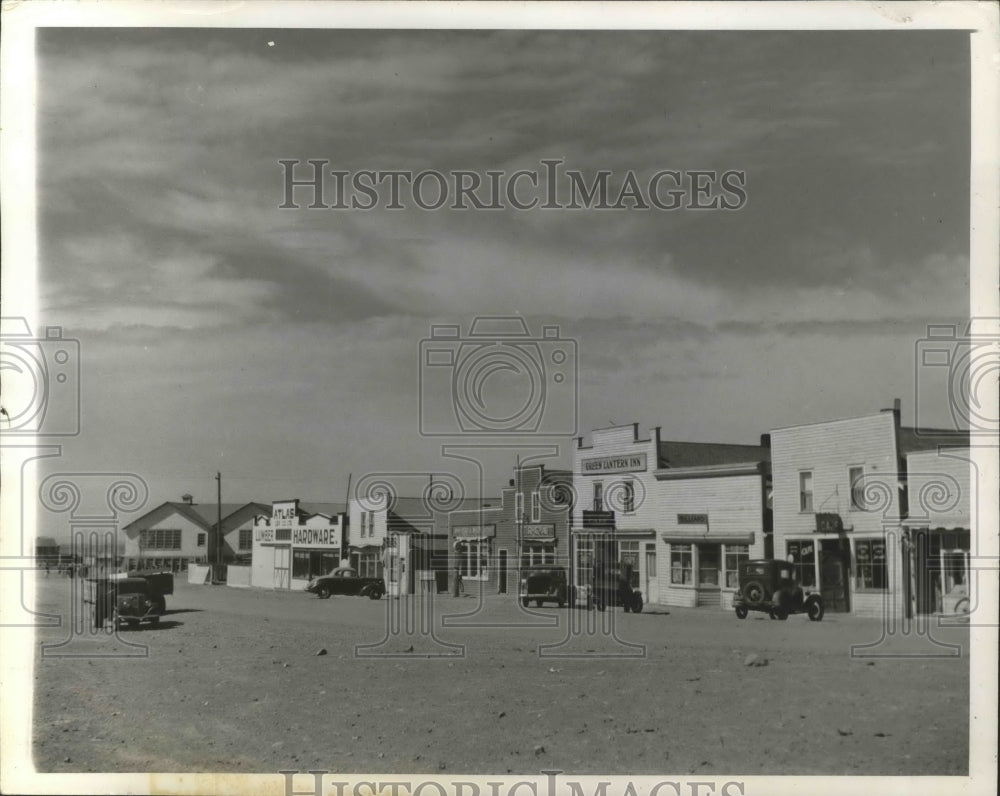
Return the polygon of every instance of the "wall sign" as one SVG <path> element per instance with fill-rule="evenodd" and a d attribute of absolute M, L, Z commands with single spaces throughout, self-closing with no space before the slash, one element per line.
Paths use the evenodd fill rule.
<path fill-rule="evenodd" d="M 677 524 L 700 525 L 708 525 L 709 519 L 708 514 L 695 514 L 690 513 L 686 514 L 677 514 Z"/>
<path fill-rule="evenodd" d="M 843 524 L 842 519 L 839 514 L 831 513 L 816 513 L 816 532 L 838 533 L 843 531 Z"/>
<path fill-rule="evenodd" d="M 645 471 L 647 467 L 647 455 L 644 453 L 589 458 L 582 460 L 582 470 L 585 475 L 607 474 L 628 472 Z"/>
<path fill-rule="evenodd" d="M 489 538 L 495 536 L 495 524 L 478 526 L 454 526 L 452 530 L 453 539 L 472 539 Z"/>
<path fill-rule="evenodd" d="M 522 527 L 522 539 L 536 541 L 540 540 L 550 541 L 555 539 L 555 528 L 554 524 L 527 524 Z"/>
<path fill-rule="evenodd" d="M 292 541 L 295 545 L 314 546 L 340 547 L 340 538 L 339 529 L 335 528 L 319 528 L 297 527 L 292 529 Z"/>

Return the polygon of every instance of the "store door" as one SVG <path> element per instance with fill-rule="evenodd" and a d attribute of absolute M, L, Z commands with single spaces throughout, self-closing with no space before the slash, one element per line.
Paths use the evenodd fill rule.
<path fill-rule="evenodd" d="M 498 557 L 498 593 L 503 594 L 507 593 L 507 561 L 508 555 L 506 550 L 500 550 Z"/>
<path fill-rule="evenodd" d="M 820 591 L 827 612 L 849 612 L 849 567 L 850 553 L 846 540 L 836 539 L 821 539 L 819 551 L 819 579 Z"/>
<path fill-rule="evenodd" d="M 652 543 L 647 543 L 645 547 L 645 589 L 644 598 L 647 603 L 654 603 L 658 602 L 658 586 L 656 564 L 656 546 Z"/>
<path fill-rule="evenodd" d="M 698 562 L 698 577 L 696 597 L 696 607 L 719 607 L 721 603 L 721 544 L 699 544 L 697 548 Z"/>
<path fill-rule="evenodd" d="M 275 547 L 274 554 L 273 588 L 278 589 L 290 589 L 290 562 L 291 552 L 289 547 Z"/>

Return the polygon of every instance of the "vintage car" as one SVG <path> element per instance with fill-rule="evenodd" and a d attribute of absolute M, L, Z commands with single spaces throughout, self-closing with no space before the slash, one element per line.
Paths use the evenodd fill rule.
<path fill-rule="evenodd" d="M 314 593 L 321 599 L 326 599 L 333 595 L 366 596 L 373 600 L 379 600 L 386 592 L 383 578 L 363 577 L 359 576 L 354 568 L 341 566 L 335 568 L 325 575 L 310 579 L 305 590 Z"/>
<path fill-rule="evenodd" d="M 641 591 L 632 587 L 631 582 L 633 570 L 630 564 L 617 563 L 605 565 L 595 565 L 593 572 L 593 580 L 588 595 L 588 608 L 593 607 L 600 611 L 604 611 L 606 607 L 622 606 L 625 612 L 640 613 L 644 607 Z"/>
<path fill-rule="evenodd" d="M 560 567 L 544 566 L 533 566 L 522 569 L 520 580 L 519 597 L 523 606 L 528 606 L 533 599 L 539 608 L 546 602 L 555 602 L 559 607 L 563 607 L 567 600 L 567 581 L 566 570 Z"/>
<path fill-rule="evenodd" d="M 173 592 L 173 573 L 158 573 L 145 576 L 141 575 L 115 576 L 88 580 L 88 593 L 92 607 L 93 625 L 98 628 L 102 628 L 109 619 L 116 628 L 124 625 L 133 629 L 143 622 L 157 624 L 166 607 L 165 595 Z"/>
<path fill-rule="evenodd" d="M 741 562 L 739 568 L 739 587 L 733 598 L 733 607 L 738 618 L 745 619 L 751 610 L 768 613 L 772 619 L 785 620 L 791 613 L 807 613 L 811 621 L 820 621 L 823 617 L 825 609 L 821 594 L 805 591 L 795 580 L 791 564 L 782 560 L 762 559 Z"/>

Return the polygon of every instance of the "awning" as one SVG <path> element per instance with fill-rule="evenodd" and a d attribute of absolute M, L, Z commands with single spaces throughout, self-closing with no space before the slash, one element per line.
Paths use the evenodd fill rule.
<path fill-rule="evenodd" d="M 705 532 L 705 533 L 663 534 L 660 536 L 665 543 L 712 543 L 731 544 L 752 545 L 755 541 L 755 532 L 740 534 L 726 534 Z"/>
<path fill-rule="evenodd" d="M 572 528 L 572 534 L 575 536 L 598 536 L 616 538 L 655 538 L 656 533 L 656 529 L 652 528 L 616 528 L 612 529 L 582 528 Z"/>

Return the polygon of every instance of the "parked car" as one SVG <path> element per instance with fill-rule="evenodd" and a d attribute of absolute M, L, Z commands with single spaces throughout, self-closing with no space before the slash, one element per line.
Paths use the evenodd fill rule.
<path fill-rule="evenodd" d="M 336 567 L 326 575 L 310 579 L 305 590 L 314 593 L 321 599 L 326 599 L 333 595 L 366 596 L 374 600 L 380 599 L 386 592 L 383 578 L 363 577 L 358 575 L 356 570 L 350 567 Z"/>
<path fill-rule="evenodd" d="M 739 587 L 733 598 L 733 607 L 738 618 L 745 619 L 751 610 L 768 613 L 772 619 L 785 620 L 791 613 L 807 613 L 811 621 L 820 621 L 826 611 L 820 594 L 807 591 L 800 586 L 795 579 L 791 564 L 785 561 L 770 559 L 743 561 L 739 567 Z"/>
<path fill-rule="evenodd" d="M 520 581 L 519 596 L 523 606 L 528 606 L 531 600 L 535 600 L 536 606 L 540 607 L 546 602 L 555 602 L 559 607 L 563 607 L 567 600 L 567 576 L 565 568 L 548 566 L 533 566 L 522 569 Z"/>
<path fill-rule="evenodd" d="M 109 619 L 116 628 L 124 625 L 133 629 L 143 622 L 157 624 L 166 607 L 165 594 L 173 593 L 173 582 L 172 573 L 159 573 L 149 576 L 137 576 L 131 575 L 87 580 L 89 601 L 92 605 L 93 625 L 98 628 L 103 627 Z"/>
<path fill-rule="evenodd" d="M 617 563 L 612 565 L 595 565 L 593 572 L 593 581 L 588 594 L 588 607 L 594 607 L 599 611 L 604 611 L 606 607 L 622 606 L 626 612 L 640 613 L 643 608 L 643 598 L 640 590 L 632 587 L 631 582 L 633 570 L 630 564 Z"/>

